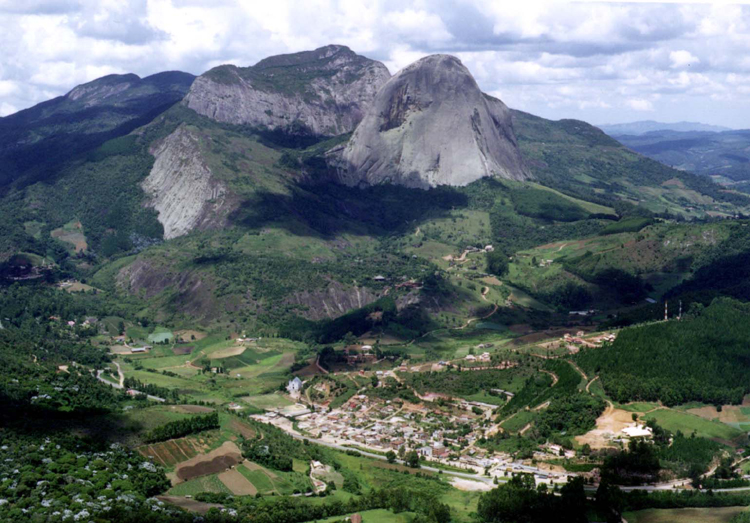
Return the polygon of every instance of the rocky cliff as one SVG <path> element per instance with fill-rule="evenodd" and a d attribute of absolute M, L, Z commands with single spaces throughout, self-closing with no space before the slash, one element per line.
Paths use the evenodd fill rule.
<path fill-rule="evenodd" d="M 340 157 L 337 161 L 340 181 L 349 185 L 392 183 L 419 188 L 426 188 L 441 185 L 464 186 L 482 177 L 491 176 L 519 180 L 530 177 L 517 146 L 508 108 L 499 100 L 484 95 L 469 72 L 456 57 L 445 55 L 432 55 L 424 58 L 409 66 L 390 79 L 381 89 L 371 107 L 346 146 L 339 150 Z"/>
<path fill-rule="evenodd" d="M 316 50 L 267 58 L 252 67 L 241 68 L 231 65 L 223 65 L 209 71 L 197 79 L 184 101 L 186 105 L 200 114 L 221 122 L 265 127 L 271 130 L 277 129 L 297 134 L 336 135 L 352 131 L 361 120 L 379 89 L 391 77 L 387 69 L 382 63 L 358 55 L 345 46 L 330 45 Z"/>
<path fill-rule="evenodd" d="M 155 158 L 151 172 L 141 184 L 149 199 L 147 205 L 154 208 L 158 213 L 158 219 L 163 226 L 165 239 L 170 239 L 186 234 L 194 229 L 202 230 L 219 228 L 225 225 L 227 214 L 234 208 L 234 204 L 225 184 L 215 178 L 201 154 L 200 143 L 197 134 L 182 124 L 171 134 L 153 146 L 151 152 Z"/>

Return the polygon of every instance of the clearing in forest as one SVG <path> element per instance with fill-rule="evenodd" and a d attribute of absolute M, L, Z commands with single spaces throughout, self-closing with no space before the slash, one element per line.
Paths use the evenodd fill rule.
<path fill-rule="evenodd" d="M 589 444 L 592 449 L 615 448 L 612 438 L 620 434 L 623 429 L 634 424 L 632 417 L 632 413 L 621 409 L 615 408 L 609 403 L 604 412 L 596 421 L 596 428 L 586 433 L 575 438 L 580 445 Z"/>

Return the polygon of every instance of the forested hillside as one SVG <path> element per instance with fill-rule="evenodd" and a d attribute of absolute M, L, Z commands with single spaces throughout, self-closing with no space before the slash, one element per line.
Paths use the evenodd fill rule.
<path fill-rule="evenodd" d="M 750 332 L 750 305 L 721 297 L 706 308 L 696 304 L 680 319 L 632 327 L 623 330 L 612 345 L 601 349 L 584 350 L 575 358 L 579 365 L 592 375 L 599 374 L 607 394 L 617 402 L 638 401 L 661 401 L 670 406 L 695 401 L 720 405 L 741 403 L 744 395 L 750 392 L 747 376 L 750 353 L 747 342 Z"/>

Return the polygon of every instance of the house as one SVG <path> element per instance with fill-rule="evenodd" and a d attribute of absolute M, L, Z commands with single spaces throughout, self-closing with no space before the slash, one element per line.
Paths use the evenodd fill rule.
<path fill-rule="evenodd" d="M 491 359 L 489 352 L 485 352 L 479 356 L 478 359 L 479 361 L 484 362 L 489 362 Z"/>
<path fill-rule="evenodd" d="M 300 392 L 301 389 L 303 384 L 302 379 L 301 381 L 299 377 L 295 377 L 294 379 L 290 380 L 286 388 L 289 393 L 292 394 Z"/>
<path fill-rule="evenodd" d="M 465 360 L 470 361 L 476 361 L 476 357 L 474 355 L 470 354 L 465 357 Z"/>
<path fill-rule="evenodd" d="M 133 347 L 131 349 L 131 353 L 144 353 L 146 352 L 146 348 L 144 347 L 137 348 Z"/>
<path fill-rule="evenodd" d="M 644 425 L 640 426 L 636 425 L 631 427 L 627 427 L 622 430 L 623 434 L 630 438 L 647 438 L 652 436 L 652 430 Z"/>
<path fill-rule="evenodd" d="M 374 279 L 372 280 L 381 282 L 386 280 L 386 278 L 384 276 L 380 275 L 376 275 L 376 276 L 372 278 Z"/>
<path fill-rule="evenodd" d="M 439 448 L 434 448 L 432 451 L 432 456 L 438 458 L 444 458 L 448 456 L 450 452 L 448 448 L 444 447 L 437 447 Z"/>

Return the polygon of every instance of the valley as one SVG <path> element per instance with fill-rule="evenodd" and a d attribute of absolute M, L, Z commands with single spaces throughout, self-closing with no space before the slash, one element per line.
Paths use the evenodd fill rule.
<path fill-rule="evenodd" d="M 657 510 L 721 508 L 732 516 L 750 504 L 750 387 L 745 379 L 748 369 L 750 198 L 699 176 L 644 158 L 582 120 L 551 121 L 510 108 L 481 91 L 468 69 L 455 56 L 424 57 L 392 77 L 383 64 L 334 44 L 311 51 L 268 58 L 251 67 L 219 66 L 198 77 L 108 77 L 86 84 L 50 105 L 78 115 L 81 92 L 100 111 L 88 124 L 107 128 L 69 148 L 81 130 L 76 116 L 58 128 L 50 142 L 54 167 L 25 168 L 14 140 L 45 127 L 34 117 L 3 117 L 0 211 L 0 392 L 3 444 L 0 450 L 0 518 L 60 521 L 97 515 L 116 521 L 192 521 L 197 513 L 211 521 L 337 521 L 360 514 L 368 521 L 488 522 L 508 507 L 566 521 L 658 519 Z M 132 110 L 115 122 L 107 111 L 127 103 Z"/>

